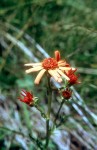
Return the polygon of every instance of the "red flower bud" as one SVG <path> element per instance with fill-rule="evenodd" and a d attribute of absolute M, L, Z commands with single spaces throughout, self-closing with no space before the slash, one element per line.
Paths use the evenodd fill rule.
<path fill-rule="evenodd" d="M 23 91 L 22 89 L 21 94 L 23 98 L 19 97 L 21 98 L 18 98 L 19 100 L 27 104 L 28 105 L 32 105 L 33 103 L 33 95 L 31 93 L 24 90 Z"/>
<path fill-rule="evenodd" d="M 62 96 L 66 99 L 69 99 L 71 97 L 72 93 L 72 91 L 71 90 L 67 88 L 67 89 L 62 92 Z"/>
<path fill-rule="evenodd" d="M 76 70 L 72 70 L 72 69 L 68 71 L 69 72 L 65 74 L 69 77 L 69 80 L 70 78 L 69 83 L 71 85 L 80 83 L 78 80 L 78 76 L 74 74 L 77 69 Z"/>

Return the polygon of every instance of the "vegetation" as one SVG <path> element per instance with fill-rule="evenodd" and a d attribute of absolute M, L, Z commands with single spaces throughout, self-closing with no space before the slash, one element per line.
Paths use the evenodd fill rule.
<path fill-rule="evenodd" d="M 45 87 L 43 88 L 44 83 L 42 83 L 40 88 L 38 87 L 34 88 L 34 83 L 35 75 L 26 75 L 25 72 L 24 64 L 30 62 L 34 62 L 41 61 L 41 59 L 45 58 L 48 54 L 52 56 L 56 49 L 60 50 L 63 57 L 73 66 L 77 68 L 80 75 L 81 84 L 76 85 L 74 89 L 72 87 L 74 95 L 72 100 L 65 103 L 61 113 L 59 120 L 59 127 L 56 133 L 61 136 L 53 135 L 50 141 L 50 150 L 62 149 L 65 150 L 66 145 L 67 147 L 72 150 L 80 148 L 81 149 L 88 149 L 93 150 L 97 148 L 97 111 L 96 107 L 97 103 L 97 30 L 97 1 L 91 0 L 48 0 L 50 1 L 42 0 L 16 0 L 4 0 L 0 2 L 0 72 L 0 139 L 0 146 L 1 150 L 12 149 L 32 149 L 30 150 L 38 149 L 36 146 L 37 144 L 39 148 L 41 144 L 41 139 L 43 138 L 45 133 L 44 130 L 45 126 L 44 122 L 41 118 L 40 113 L 36 109 L 30 108 L 24 104 L 21 104 L 17 99 L 22 88 L 29 91 L 33 91 L 37 96 L 41 96 L 40 104 L 45 111 L 46 107 L 46 97 L 42 93 L 43 89 L 45 92 Z M 58 106 L 58 101 L 54 101 L 53 107 L 55 112 L 52 112 L 52 116 L 54 115 Z M 60 126 L 60 120 L 62 120 L 61 116 L 64 116 L 64 126 Z M 33 137 L 29 134 L 32 133 Z M 88 136 L 89 140 L 86 140 Z M 70 140 L 70 145 L 68 144 Z"/>

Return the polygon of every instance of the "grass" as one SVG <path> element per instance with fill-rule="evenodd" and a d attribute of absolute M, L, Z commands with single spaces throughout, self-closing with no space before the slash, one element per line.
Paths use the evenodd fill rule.
<path fill-rule="evenodd" d="M 8 111 L 10 120 L 0 121 L 1 125 L 7 126 L 11 119 L 17 124 L 18 117 L 22 119 L 25 112 L 26 119 L 31 121 L 28 125 L 29 129 L 31 124 L 35 124 L 34 121 L 35 121 L 32 117 L 35 113 L 28 108 L 24 108 L 17 100 L 18 95 L 21 88 L 25 88 L 29 90 L 33 90 L 37 93 L 34 87 L 33 80 L 34 82 L 34 76 L 30 75 L 26 76 L 24 72 L 25 69 L 23 65 L 24 63 L 32 61 L 40 61 L 44 56 L 39 51 L 36 47 L 35 41 L 42 46 L 49 55 L 53 55 L 54 50 L 59 49 L 62 54 L 63 59 L 64 58 L 74 66 L 78 68 L 78 71 L 80 75 L 81 84 L 76 86 L 76 89 L 80 96 L 82 97 L 85 104 L 96 116 L 97 114 L 96 106 L 97 102 L 97 67 L 97 12 L 96 8 L 97 6 L 97 2 L 93 0 L 88 0 L 84 1 L 76 0 L 75 1 L 71 0 L 63 1 L 65 0 L 52 0 L 48 1 L 42 0 L 43 1 L 35 0 L 29 0 L 28 2 L 25 0 L 15 1 L 9 0 L 5 0 L 0 3 L 0 59 L 0 94 L 1 112 L 7 114 Z M 82 128 L 86 128 L 85 130 L 89 133 L 89 127 L 84 126 L 83 120 L 82 122 L 82 117 L 76 110 L 73 106 L 69 106 L 70 108 L 70 113 L 74 120 L 77 121 Z M 97 127 L 97 121 L 90 116 L 89 112 L 85 111 L 83 104 L 79 105 L 76 101 L 75 103 L 82 111 L 92 126 L 96 129 Z M 38 89 L 41 98 L 42 104 L 45 105 L 45 95 L 42 94 L 42 88 Z M 20 119 L 19 123 L 23 130 L 23 133 L 26 129 L 26 125 L 25 121 Z M 6 141 L 6 135 L 4 132 L 3 136 L 0 136 L 0 141 Z M 1 147 L 10 148 L 14 144 L 6 144 Z M 67 123 L 72 131 L 72 126 L 67 118 Z M 21 143 L 14 141 L 12 143 L 16 142 L 17 144 L 21 145 L 20 147 L 24 147 L 23 143 Z M 36 130 L 34 127 L 34 135 L 36 138 Z M 28 34 L 31 39 L 26 38 Z M 21 110 L 24 111 L 20 117 Z M 30 55 L 29 51 L 33 54 L 34 55 Z M 34 144 L 30 145 L 30 146 L 34 147 Z M 10 143 L 11 141 L 9 138 L 8 140 Z M 29 147 L 28 143 L 25 144 Z M 2 114 L 0 118 L 3 118 Z M 18 114 L 17 117 L 14 115 Z M 4 101 L 2 96 L 4 96 Z M 27 135 L 29 133 L 26 131 Z M 93 149 L 93 143 L 92 146 Z"/>

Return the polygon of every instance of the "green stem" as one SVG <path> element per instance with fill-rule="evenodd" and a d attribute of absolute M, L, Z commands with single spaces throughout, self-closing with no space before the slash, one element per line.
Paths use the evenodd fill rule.
<path fill-rule="evenodd" d="M 47 92 L 48 96 L 47 94 L 48 100 L 48 109 L 47 116 L 48 118 L 46 122 L 46 141 L 45 148 L 48 149 L 48 147 L 50 136 L 50 127 L 49 123 L 50 119 L 51 108 L 52 96 L 52 92 L 50 84 L 50 78 L 48 75 L 48 92 L 47 90 L 48 94 Z"/>
<path fill-rule="evenodd" d="M 59 114 L 64 103 L 64 98 L 61 103 L 57 113 L 54 121 L 54 125 L 56 125 L 56 122 L 59 116 Z"/>
<path fill-rule="evenodd" d="M 40 107 L 36 104 L 34 104 L 34 105 L 41 114 L 41 116 L 45 119 L 47 119 L 47 116 L 46 115 Z"/>
<path fill-rule="evenodd" d="M 49 118 L 46 122 L 46 133 L 47 131 L 46 136 L 46 141 L 45 148 L 47 149 L 48 148 L 49 140 Z"/>

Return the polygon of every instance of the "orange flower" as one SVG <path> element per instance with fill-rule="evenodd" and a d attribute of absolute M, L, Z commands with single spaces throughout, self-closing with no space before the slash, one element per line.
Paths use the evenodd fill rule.
<path fill-rule="evenodd" d="M 72 95 L 72 91 L 71 90 L 67 88 L 67 89 L 62 92 L 62 96 L 66 99 L 70 99 L 71 95 Z"/>
<path fill-rule="evenodd" d="M 62 81 L 62 77 L 66 79 L 66 80 L 70 80 L 68 76 L 65 74 L 64 75 L 64 71 L 66 71 L 71 70 L 69 69 L 75 70 L 75 68 L 71 68 L 70 65 L 69 66 L 65 60 L 61 60 L 60 56 L 60 52 L 59 51 L 55 51 L 55 58 L 47 58 L 42 61 L 43 62 L 37 63 L 33 63 L 25 64 L 25 66 L 31 66 L 31 68 L 27 70 L 26 69 L 26 73 L 36 72 L 39 71 L 39 72 L 35 80 L 35 84 L 39 84 L 39 83 L 45 72 L 48 72 L 57 82 L 61 83 Z"/>
<path fill-rule="evenodd" d="M 22 99 L 21 97 L 17 99 L 19 99 L 19 100 L 31 106 L 33 105 L 33 95 L 31 93 L 24 90 L 23 91 L 22 89 L 21 94 L 23 97 Z"/>

